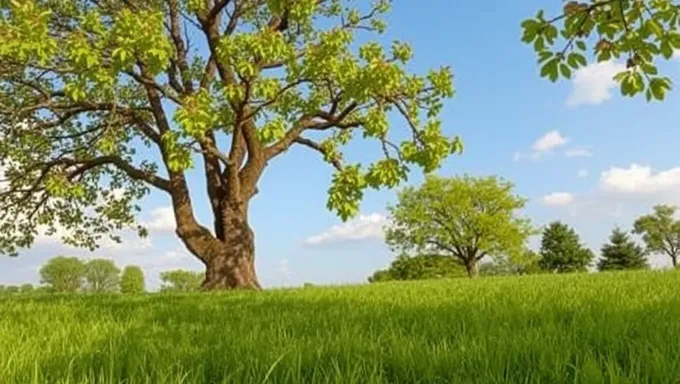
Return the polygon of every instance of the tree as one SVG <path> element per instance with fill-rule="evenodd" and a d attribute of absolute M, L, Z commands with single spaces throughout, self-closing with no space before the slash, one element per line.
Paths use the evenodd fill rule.
<path fill-rule="evenodd" d="M 613 231 L 609 239 L 609 243 L 602 246 L 601 251 L 601 258 L 598 263 L 598 268 L 600 271 L 613 270 L 639 269 L 648 268 L 645 251 L 642 248 L 629 238 L 628 234 L 617 227 Z"/>
<path fill-rule="evenodd" d="M 85 265 L 80 259 L 73 257 L 58 256 L 49 260 L 40 270 L 41 282 L 50 286 L 57 292 L 65 292 L 72 293 L 78 291 L 82 287 L 85 275 Z"/>
<path fill-rule="evenodd" d="M 102 259 L 94 259 L 89 261 L 85 265 L 85 278 L 87 282 L 87 286 L 88 290 L 99 293 L 106 292 L 115 292 L 118 288 L 120 276 L 120 270 L 112 260 Z"/>
<path fill-rule="evenodd" d="M 10 294 L 15 294 L 20 293 L 20 287 L 15 285 L 10 285 L 5 288 L 5 293 Z"/>
<path fill-rule="evenodd" d="M 391 214 L 393 224 L 386 229 L 386 240 L 392 249 L 398 249 L 407 252 L 412 250 L 421 253 L 446 255 L 455 258 L 464 265 L 470 277 L 477 276 L 477 262 L 486 256 L 490 257 L 521 252 L 527 239 L 533 232 L 529 220 L 515 216 L 516 211 L 524 207 L 526 200 L 512 194 L 513 184 L 494 176 L 478 178 L 467 176 L 448 178 L 428 176 L 421 188 L 407 187 L 399 193 L 397 205 L 388 208 Z"/>
<path fill-rule="evenodd" d="M 483 276 L 494 276 L 517 275 L 535 274 L 540 272 L 540 265 L 539 267 L 540 255 L 537 253 L 528 249 L 523 252 L 511 256 L 499 257 L 496 258 L 491 262 L 484 263 L 479 266 L 479 274 Z"/>
<path fill-rule="evenodd" d="M 539 262 L 540 267 L 546 271 L 562 273 L 586 271 L 594 256 L 593 252 L 581 245 L 579 236 L 571 227 L 558 221 L 550 223 L 544 230 L 541 244 L 540 253 L 541 259 Z"/>
<path fill-rule="evenodd" d="M 368 280 L 370 283 L 397 280 L 418 280 L 440 278 L 462 277 L 466 274 L 465 269 L 459 261 L 448 256 L 436 255 L 422 255 L 410 256 L 406 254 L 401 254 L 393 261 L 388 269 L 376 271 Z"/>
<path fill-rule="evenodd" d="M 123 271 L 120 280 L 120 292 L 124 294 L 134 294 L 143 293 L 145 290 L 145 285 L 144 274 L 142 270 L 139 266 L 126 266 Z"/>
<path fill-rule="evenodd" d="M 30 293 L 34 291 L 34 289 L 33 285 L 29 283 L 25 283 L 20 286 L 19 289 L 21 293 Z"/>
<path fill-rule="evenodd" d="M 191 271 L 178 269 L 179 270 L 165 271 L 160 274 L 161 281 L 165 284 L 161 286 L 161 291 L 190 292 L 198 291 L 201 287 L 201 283 L 203 278 L 200 272 Z"/>
<path fill-rule="evenodd" d="M 407 43 L 395 42 L 386 49 L 369 37 L 386 29 L 382 18 L 389 9 L 390 0 L 365 1 L 357 8 L 348 0 L 202 1 L 198 0 L 62 1 L 0 1 L 0 33 L 3 37 L 0 54 L 0 153 L 9 185 L 0 197 L 0 252 L 15 255 L 18 248 L 31 245 L 39 228 L 54 233 L 58 224 L 68 233 L 62 240 L 72 245 L 94 248 L 105 234 L 135 224 L 136 201 L 152 188 L 168 195 L 174 212 L 177 236 L 207 268 L 203 284 L 207 289 L 260 288 L 254 265 L 254 233 L 249 224 L 248 208 L 266 167 L 294 146 L 313 151 L 335 168 L 326 206 L 345 220 L 356 214 L 366 188 L 394 187 L 408 178 L 408 166 L 413 165 L 431 173 L 449 154 L 462 151 L 461 140 L 444 136 L 439 118 L 444 100 L 453 96 L 453 77 L 447 66 L 418 76 L 405 70 L 413 52 Z M 380 144 L 381 158 L 368 166 L 343 162 L 342 148 L 357 133 Z M 206 181 L 202 188 L 212 215 L 211 228 L 200 224 L 194 212 L 196 193 L 191 193 L 185 172 L 198 165 Z M 394 143 L 391 126 L 405 126 L 408 139 Z M 400 118 L 405 124 L 389 124 L 388 116 Z M 140 235 L 146 235 L 144 227 L 136 226 Z M 357 47 L 355 39 L 367 42 Z"/>
<path fill-rule="evenodd" d="M 653 207 L 654 213 L 639 217 L 634 223 L 634 233 L 642 236 L 648 252 L 668 255 L 671 259 L 673 267 L 677 267 L 680 250 L 680 221 L 673 218 L 678 207 L 665 205 L 658 205 Z"/>
<path fill-rule="evenodd" d="M 612 77 L 619 83 L 622 95 L 632 97 L 643 92 L 648 100 L 663 100 L 671 85 L 670 78 L 660 75 L 656 65 L 659 60 L 672 58 L 675 50 L 680 49 L 680 17 L 680 2 L 676 0 L 642 0 L 638 1 L 622 0 L 586 0 L 565 2 L 562 12 L 551 18 L 546 18 L 543 10 L 539 11 L 535 17 L 522 21 L 523 41 L 528 44 L 533 44 L 541 65 L 541 76 L 556 82 L 560 77 L 571 78 L 572 71 L 587 65 L 589 49 L 597 62 L 603 62 L 624 57 L 626 61 L 626 69 Z"/>

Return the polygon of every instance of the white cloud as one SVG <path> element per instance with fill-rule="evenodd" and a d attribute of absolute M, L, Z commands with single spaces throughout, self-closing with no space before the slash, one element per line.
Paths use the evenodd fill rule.
<path fill-rule="evenodd" d="M 593 155 L 590 149 L 586 148 L 573 148 L 565 151 L 565 156 L 568 157 L 590 157 Z"/>
<path fill-rule="evenodd" d="M 674 53 L 672 58 L 676 60 L 680 60 L 680 50 L 674 50 Z"/>
<path fill-rule="evenodd" d="M 316 246 L 331 243 L 350 241 L 358 241 L 372 239 L 379 239 L 383 237 L 383 228 L 388 223 L 388 219 L 384 216 L 380 214 L 375 213 L 370 215 L 362 215 L 355 219 L 340 225 L 335 225 L 324 232 L 320 234 L 308 237 L 304 240 L 304 244 L 310 246 Z"/>
<path fill-rule="evenodd" d="M 608 170 L 603 172 L 600 178 L 600 186 L 604 191 L 622 194 L 640 194 L 644 195 L 657 194 L 662 194 L 680 191 L 680 167 L 673 168 L 663 171 L 655 171 L 649 166 L 645 166 L 633 163 L 627 168 L 623 168 L 613 167 Z"/>
<path fill-rule="evenodd" d="M 611 92 L 618 86 L 613 77 L 618 73 L 625 70 L 625 65 L 611 61 L 594 63 L 575 71 L 573 79 L 573 88 L 571 93 L 568 98 L 567 103 L 568 106 L 576 106 L 589 104 L 594 105 L 600 104 L 611 98 Z"/>
<path fill-rule="evenodd" d="M 151 221 L 143 223 L 150 231 L 161 232 L 171 232 L 176 229 L 176 225 L 173 208 L 168 206 L 169 207 L 160 207 L 152 210 L 151 214 L 152 218 Z"/>
<path fill-rule="evenodd" d="M 549 206 L 562 206 L 571 204 L 574 200 L 574 196 L 570 193 L 564 192 L 558 192 L 545 195 L 542 199 L 542 204 Z"/>
<path fill-rule="evenodd" d="M 540 138 L 534 143 L 533 147 L 534 151 L 541 153 L 550 151 L 558 147 L 566 144 L 569 140 L 569 138 L 564 137 L 559 131 L 556 130 L 549 132 Z"/>
<path fill-rule="evenodd" d="M 584 178 L 588 177 L 589 173 L 590 172 L 586 169 L 580 169 L 579 171 L 578 169 L 577 176 L 580 178 Z"/>

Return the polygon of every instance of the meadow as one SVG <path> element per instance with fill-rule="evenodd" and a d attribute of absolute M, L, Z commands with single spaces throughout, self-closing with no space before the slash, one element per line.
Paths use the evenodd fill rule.
<path fill-rule="evenodd" d="M 0 297 L 0 382 L 9 383 L 336 383 L 680 383 L 680 272 L 625 272 L 584 275 L 534 276 L 383 283 L 366 286 L 318 287 L 266 291 L 199 294 L 32 296 Z"/>

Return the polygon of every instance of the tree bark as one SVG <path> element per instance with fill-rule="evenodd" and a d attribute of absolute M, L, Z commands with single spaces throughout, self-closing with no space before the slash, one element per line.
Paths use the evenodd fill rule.
<path fill-rule="evenodd" d="M 672 255 L 671 258 L 672 262 L 672 266 L 675 268 L 677 268 L 677 261 L 678 257 L 676 255 Z"/>
<path fill-rule="evenodd" d="M 465 267 L 469 277 L 472 278 L 478 277 L 478 267 L 476 258 L 472 258 L 465 261 Z"/>

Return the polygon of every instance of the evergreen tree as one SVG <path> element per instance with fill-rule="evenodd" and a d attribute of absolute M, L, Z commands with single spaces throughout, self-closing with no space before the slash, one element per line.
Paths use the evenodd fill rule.
<path fill-rule="evenodd" d="M 540 252 L 541 258 L 539 262 L 540 267 L 547 271 L 562 273 L 586 271 L 588 266 L 594 257 L 592 251 L 582 246 L 578 234 L 566 224 L 557 221 L 550 224 L 543 232 Z"/>
<path fill-rule="evenodd" d="M 630 239 L 627 232 L 615 227 L 609 239 L 609 243 L 603 245 L 601 249 L 601 258 L 598 263 L 598 267 L 599 271 L 612 270 L 641 269 L 648 268 L 646 257 L 646 253 L 641 246 L 637 245 L 634 241 Z"/>

